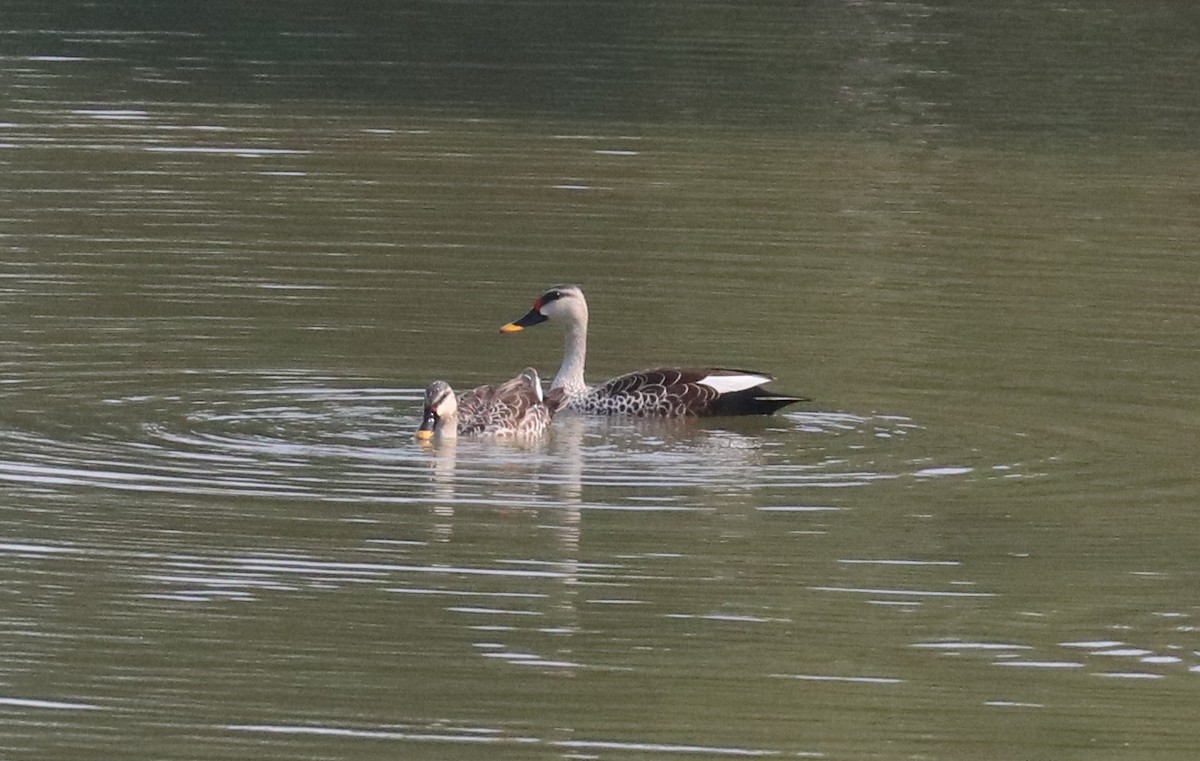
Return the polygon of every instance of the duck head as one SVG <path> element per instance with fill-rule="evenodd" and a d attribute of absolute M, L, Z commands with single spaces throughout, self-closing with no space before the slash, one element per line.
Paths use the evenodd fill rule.
<path fill-rule="evenodd" d="M 586 326 L 588 315 L 587 303 L 580 288 L 574 285 L 556 285 L 546 290 L 535 300 L 532 309 L 519 319 L 500 327 L 501 333 L 513 333 L 548 320 L 565 320 L 574 324 Z"/>
<path fill-rule="evenodd" d="M 423 441 L 433 438 L 435 434 L 445 438 L 451 438 L 457 435 L 457 419 L 458 409 L 456 397 L 451 387 L 444 381 L 436 380 L 426 388 L 424 407 L 422 413 L 422 421 L 416 433 L 416 439 Z"/>

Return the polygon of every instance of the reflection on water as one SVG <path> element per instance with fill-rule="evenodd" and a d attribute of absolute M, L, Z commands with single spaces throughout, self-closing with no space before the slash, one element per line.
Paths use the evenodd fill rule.
<path fill-rule="evenodd" d="M 156 0 L 137 4 L 17 3 L 0 18 L 0 199 L 0 715 L 3 758 L 347 758 L 453 754 L 454 758 L 975 757 L 1191 757 L 1200 655 L 1195 619 L 1197 322 L 1195 106 L 1189 12 L 1083 6 L 855 3 L 765 9 L 757 3 L 367 4 L 337 11 L 299 2 L 283 20 L 265 3 L 225 16 Z M 562 416 L 538 446 L 420 446 L 413 438 L 424 384 L 439 376 L 466 387 L 559 361 L 557 336 L 504 343 L 494 331 L 531 292 L 552 281 L 583 282 L 593 303 L 589 362 L 598 377 L 664 362 L 762 368 L 816 402 L 767 419 L 652 421 Z"/>
<path fill-rule="evenodd" d="M 232 649 L 235 659 L 269 660 L 301 647 L 323 662 L 340 659 L 341 625 L 372 627 L 367 639 L 391 652 L 406 639 L 424 653 L 438 637 L 456 645 L 445 656 L 487 670 L 496 664 L 542 675 L 637 674 L 661 659 L 654 632 L 664 627 L 701 642 L 750 627 L 785 632 L 804 618 L 788 601 L 739 599 L 743 582 L 728 578 L 734 558 L 698 551 L 695 530 L 724 542 L 775 535 L 785 542 L 827 535 L 851 506 L 819 494 L 902 479 L 930 479 L 926 468 L 881 473 L 863 466 L 871 446 L 918 434 L 921 428 L 903 417 L 808 411 L 761 420 L 663 421 L 563 416 L 538 447 L 465 440 L 432 447 L 413 441 L 422 389 L 352 385 L 333 377 L 290 372 L 285 374 L 155 378 L 71 410 L 72 426 L 46 417 L 3 429 L 0 479 L 14 496 L 43 508 L 11 515 L 1 551 L 21 586 L 33 593 L 5 636 L 11 646 L 35 658 L 43 638 L 84 637 L 105 656 L 63 681 L 64 675 L 11 692 L 2 704 L 27 711 L 115 710 L 114 680 L 150 639 L 161 641 L 162 657 L 207 663 Z M 713 755 L 774 755 L 777 748 L 517 735 L 500 728 L 348 724 L 334 701 L 315 724 L 294 724 L 236 700 L 233 714 L 210 705 L 212 731 L 404 741 L 538 745 L 564 752 L 616 750 Z M 232 642 L 219 621 L 239 620 L 236 604 L 284 623 L 294 609 L 309 610 L 323 598 L 342 614 L 273 648 L 262 640 Z M 901 677 L 835 669 L 812 673 L 762 673 L 757 678 L 888 686 L 906 681 Z M 81 573 L 93 578 L 90 605 L 82 611 L 63 606 L 43 580 L 76 578 Z M 639 534 L 598 551 L 614 520 Z M 412 615 L 400 640 L 371 622 Z M 958 592 L 877 590 L 918 606 L 924 597 Z M 130 639 L 108 629 L 130 615 L 140 621 L 141 636 Z M 208 642 L 186 658 L 169 640 Z M 797 590 L 826 594 L 841 588 L 805 581 Z M 814 448 L 798 453 L 783 444 L 801 434 Z M 166 708 L 145 706 L 136 710 L 149 723 Z M 170 700 L 183 707 L 205 697 L 178 695 Z M 154 663 L 138 668 L 153 683 Z"/>
<path fill-rule="evenodd" d="M 84 638 L 103 658 L 65 677 L 50 661 L 36 671 L 58 675 L 37 688 L 9 669 L 15 687 L 0 704 L 22 712 L 110 712 L 120 707 L 119 674 L 139 662 L 139 684 L 154 683 L 182 660 L 254 695 L 244 664 L 299 659 L 294 667 L 267 677 L 272 690 L 315 668 L 355 674 L 354 685 L 338 683 L 300 723 L 288 702 L 263 712 L 252 697 L 210 704 L 203 693 L 183 695 L 166 684 L 150 691 L 168 701 L 135 709 L 138 723 L 170 720 L 171 705 L 191 711 L 214 753 L 233 735 L 448 744 L 570 753 L 611 751 L 718 756 L 825 755 L 812 745 L 723 743 L 681 744 L 632 733 L 558 737 L 528 721 L 401 723 L 346 713 L 361 688 L 383 698 L 408 646 L 427 661 L 498 674 L 501 680 L 574 677 L 616 682 L 678 672 L 687 653 L 719 648 L 727 662 L 716 673 L 790 703 L 817 689 L 886 691 L 869 700 L 908 700 L 929 669 L 1002 667 L 1007 674 L 1079 672 L 1120 680 L 1159 680 L 1200 670 L 1196 654 L 1178 640 L 1141 648 L 1125 639 L 1044 641 L 1039 634 L 1007 641 L 963 637 L 961 623 L 1010 598 L 1002 582 L 973 561 L 911 543 L 882 551 L 851 541 L 852 534 L 882 520 L 897 485 L 936 497 L 948 483 L 1046 476 L 1021 465 L 932 465 L 926 456 L 890 458 L 881 455 L 897 445 L 917 455 L 927 428 L 904 416 L 806 410 L 764 419 L 659 421 L 562 415 L 546 441 L 531 447 L 465 440 L 430 447 L 414 442 L 421 388 L 385 388 L 296 372 L 146 379 L 70 411 L 74 424 L 43 418 L 4 428 L 0 478 L 14 498 L 42 507 L 10 516 L 1 552 L 25 598 L 4 636 L 16 659 L 46 660 L 46 644 Z M 795 638 L 817 643 L 846 626 L 846 615 L 918 628 L 896 642 L 926 660 L 841 655 L 744 661 L 735 643 Z M 1041 710 L 1047 702 L 1019 685 L 980 695 L 984 709 Z M 279 642 L 230 637 L 244 615 L 299 629 Z M 78 611 L 52 588 L 81 574 L 91 578 L 91 604 Z M 473 701 L 463 693 L 423 687 L 452 718 Z M 130 639 L 110 627 L 133 615 L 142 634 Z M 363 663 L 351 666 L 342 645 L 348 636 Z M 143 664 L 146 637 L 165 650 Z M 1158 614 L 1163 622 L 1191 620 L 1180 611 Z M 880 490 L 880 501 L 849 492 Z M 72 720 L 87 738 L 90 723 Z M 364 681 L 363 667 L 383 670 Z"/>
<path fill-rule="evenodd" d="M 32 486 L 77 486 L 171 494 L 376 503 L 384 505 L 535 506 L 569 503 L 588 510 L 660 511 L 710 509 L 709 493 L 865 485 L 877 480 L 962 475 L 973 469 L 916 467 L 900 472 L 875 472 L 851 467 L 865 443 L 905 436 L 920 427 L 900 415 L 870 417 L 844 413 L 800 412 L 758 420 L 653 420 L 562 415 L 547 442 L 525 445 L 468 440 L 418 446 L 411 438 L 419 419 L 401 409 L 421 402 L 421 388 L 393 389 L 329 385 L 337 379 L 293 374 L 277 377 L 227 376 L 222 398 L 213 398 L 211 388 L 164 394 L 145 393 L 100 399 L 95 411 L 74 410 L 75 415 L 88 415 L 92 430 L 79 439 L 59 439 L 51 433 L 12 427 L 0 430 L 9 458 L 0 464 L 0 480 Z M 783 440 L 802 433 L 821 444 L 812 459 L 794 463 L 781 448 Z M 582 501 L 584 487 L 599 495 L 609 486 L 617 497 L 610 501 Z M 832 510 L 837 508 L 764 504 L 762 511 Z M 414 491 L 414 480 L 430 474 L 433 492 Z M 40 420 L 37 426 L 56 432 L 55 421 Z M 257 379 L 275 385 L 244 387 Z M 680 491 L 701 488 L 688 500 Z"/>

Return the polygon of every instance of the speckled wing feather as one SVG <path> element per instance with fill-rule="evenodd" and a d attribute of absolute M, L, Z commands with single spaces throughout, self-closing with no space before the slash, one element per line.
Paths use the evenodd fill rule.
<path fill-rule="evenodd" d="M 459 402 L 459 414 L 458 433 L 462 435 L 518 436 L 526 437 L 540 435 L 549 426 L 552 416 L 551 410 L 544 404 L 535 372 L 527 371 L 497 386 L 481 386 L 471 390 Z"/>
<path fill-rule="evenodd" d="M 459 421 L 468 420 L 476 416 L 479 412 L 491 399 L 495 393 L 497 387 L 493 384 L 486 384 L 474 388 L 458 396 Z"/>
<path fill-rule="evenodd" d="M 771 395 L 760 387 L 772 378 L 761 373 L 723 368 L 671 368 L 667 367 L 637 371 L 614 378 L 577 396 L 561 399 L 553 391 L 550 398 L 551 406 L 564 406 L 584 413 L 625 414 L 641 416 L 690 416 L 768 414 L 778 408 L 800 400 L 796 397 Z M 747 387 L 724 391 L 718 390 L 724 382 L 746 379 Z"/>
<path fill-rule="evenodd" d="M 716 391 L 697 382 L 707 375 L 706 371 L 692 368 L 653 368 L 619 376 L 596 388 L 591 395 L 608 409 L 626 414 L 662 416 L 678 416 L 702 414 L 718 395 Z"/>

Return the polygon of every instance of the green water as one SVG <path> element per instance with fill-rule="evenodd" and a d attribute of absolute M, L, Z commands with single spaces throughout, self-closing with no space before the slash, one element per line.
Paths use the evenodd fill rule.
<path fill-rule="evenodd" d="M 365 4 L 336 13 L 317 3 L 213 6 L 202 16 L 171 3 L 16 5 L 0 25 L 0 581 L 0 756 L 16 759 L 704 758 L 1191 759 L 1200 691 L 1196 506 L 1200 337 L 1196 13 L 1100 6 L 840 4 L 791 6 L 654 3 Z M 560 418 L 541 446 L 424 448 L 413 441 L 424 385 L 439 377 L 461 387 L 508 377 L 529 363 L 552 376 L 563 340 L 554 324 L 500 336 L 547 284 L 580 282 L 591 302 L 589 377 L 671 362 L 758 368 L 813 402 L 768 419 L 674 422 Z"/>

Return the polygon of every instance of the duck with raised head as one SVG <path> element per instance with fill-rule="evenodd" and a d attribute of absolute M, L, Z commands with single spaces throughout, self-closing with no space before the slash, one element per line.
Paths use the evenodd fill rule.
<path fill-rule="evenodd" d="M 808 400 L 801 397 L 772 393 L 761 387 L 775 378 L 762 372 L 710 367 L 658 367 L 618 376 L 596 386 L 588 386 L 584 379 L 588 318 L 588 306 L 582 290 L 576 285 L 558 285 L 545 290 L 534 302 L 532 309 L 521 318 L 502 327 L 500 332 L 513 333 L 545 321 L 561 321 L 565 330 L 564 360 L 546 395 L 547 402 L 552 409 L 568 409 L 589 414 L 626 414 L 644 416 L 768 415 L 787 405 Z"/>
<path fill-rule="evenodd" d="M 498 385 L 483 385 L 468 391 L 459 397 L 446 381 L 438 380 L 430 384 L 426 391 L 421 423 L 416 435 L 419 440 L 452 439 L 460 435 L 508 439 L 533 439 L 543 434 L 550 425 L 553 412 L 546 404 L 538 374 L 534 368 L 526 368 L 514 378 Z"/>

